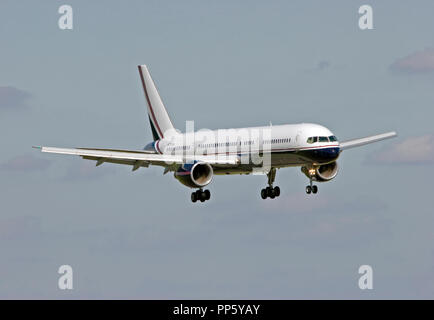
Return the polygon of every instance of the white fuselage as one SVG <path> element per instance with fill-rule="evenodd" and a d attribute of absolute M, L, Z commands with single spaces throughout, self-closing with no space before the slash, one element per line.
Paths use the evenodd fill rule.
<path fill-rule="evenodd" d="M 204 130 L 188 133 L 174 135 L 158 140 L 154 143 L 155 150 L 161 154 L 194 154 L 219 156 L 224 155 L 248 155 L 257 154 L 270 156 L 272 167 L 281 167 L 324 164 L 335 161 L 339 155 L 339 142 L 330 130 L 321 125 L 306 123 L 300 124 L 275 125 L 234 129 Z M 256 164 L 250 163 L 230 168 L 226 167 L 221 170 L 215 170 L 215 174 L 249 173 Z"/>

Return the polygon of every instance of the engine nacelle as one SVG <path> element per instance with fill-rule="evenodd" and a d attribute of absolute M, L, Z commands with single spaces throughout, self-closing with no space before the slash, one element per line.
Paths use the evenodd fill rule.
<path fill-rule="evenodd" d="M 213 175 L 213 169 L 211 165 L 207 163 L 203 162 L 197 162 L 190 164 L 184 164 L 178 168 L 174 175 L 176 179 L 177 179 L 183 184 L 189 187 L 194 188 L 199 188 L 203 187 L 207 185 L 212 181 Z"/>
<path fill-rule="evenodd" d="M 301 170 L 308 178 L 313 180 L 315 181 L 322 182 L 331 180 L 336 177 L 336 176 L 338 172 L 338 166 L 337 161 L 322 165 L 309 168 L 310 167 L 302 167 Z"/>

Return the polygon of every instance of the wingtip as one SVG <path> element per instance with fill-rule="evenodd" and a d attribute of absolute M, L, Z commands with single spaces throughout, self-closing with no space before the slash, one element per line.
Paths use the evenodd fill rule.
<path fill-rule="evenodd" d="M 397 132 L 395 131 L 391 131 L 384 133 L 385 136 L 389 138 L 392 138 L 397 136 Z"/>
<path fill-rule="evenodd" d="M 41 150 L 42 148 L 42 146 L 32 146 L 32 148 Z"/>

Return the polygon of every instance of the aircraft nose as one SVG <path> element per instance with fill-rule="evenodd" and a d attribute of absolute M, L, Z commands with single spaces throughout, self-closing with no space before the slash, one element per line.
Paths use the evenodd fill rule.
<path fill-rule="evenodd" d="M 340 149 L 337 145 L 336 147 L 325 148 L 321 149 L 313 150 L 313 153 L 312 158 L 319 162 L 329 162 L 337 159 L 339 155 L 340 151 Z"/>

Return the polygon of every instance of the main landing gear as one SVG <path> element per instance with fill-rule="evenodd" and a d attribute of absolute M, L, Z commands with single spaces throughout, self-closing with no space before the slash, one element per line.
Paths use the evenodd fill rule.
<path fill-rule="evenodd" d="M 273 185 L 275 178 L 276 174 L 276 170 L 275 168 L 271 168 L 271 169 L 267 175 L 268 177 L 268 184 L 269 186 L 261 190 L 261 197 L 262 199 L 266 199 L 268 197 L 272 199 L 279 196 L 280 194 L 280 188 L 277 186 L 273 187 Z"/>
<path fill-rule="evenodd" d="M 316 194 L 318 192 L 318 188 L 317 186 L 312 184 L 312 179 L 310 179 L 310 183 L 307 187 L 306 185 L 306 193 L 308 194 L 312 194 L 310 193 Z"/>
<path fill-rule="evenodd" d="M 194 192 L 192 192 L 191 196 L 191 200 L 193 203 L 199 200 L 199 201 L 203 202 L 210 199 L 211 194 L 209 190 L 205 190 L 199 189 Z"/>

